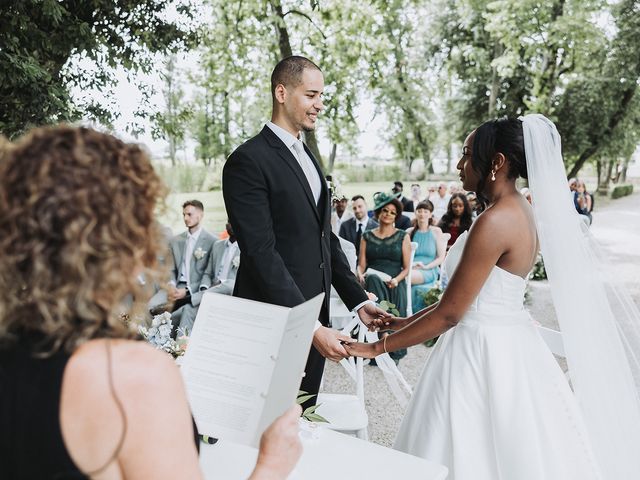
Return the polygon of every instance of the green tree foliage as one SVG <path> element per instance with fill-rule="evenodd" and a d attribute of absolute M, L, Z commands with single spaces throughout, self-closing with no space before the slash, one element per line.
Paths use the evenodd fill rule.
<path fill-rule="evenodd" d="M 196 141 L 196 157 L 207 165 L 226 159 L 235 147 L 256 133 L 268 117 L 271 101 L 269 83 L 270 72 L 278 58 L 273 26 L 269 22 L 270 14 L 269 7 L 265 1 L 219 0 L 207 0 L 207 18 L 211 19 L 205 28 L 198 51 L 200 56 L 199 69 L 190 74 L 197 90 L 194 106 L 194 120 L 191 126 L 193 136 Z"/>
<path fill-rule="evenodd" d="M 168 155 L 173 167 L 177 165 L 177 152 L 184 148 L 187 125 L 192 116 L 191 106 L 186 100 L 183 85 L 183 79 L 181 73 L 176 67 L 177 57 L 172 53 L 165 62 L 165 70 L 161 75 L 163 82 L 162 94 L 164 99 L 164 109 L 151 115 L 153 126 L 152 135 L 156 138 L 164 138 L 168 143 Z"/>
<path fill-rule="evenodd" d="M 113 69 L 120 67 L 130 71 L 148 72 L 153 68 L 152 53 L 180 48 L 194 38 L 189 26 L 167 20 L 167 2 L 158 0 L 19 0 L 2 2 L 0 20 L 0 132 L 9 137 L 15 137 L 31 126 L 76 119 L 81 115 L 92 116 L 108 123 L 116 113 L 90 100 L 76 104 L 71 100 L 70 89 L 76 87 L 85 90 L 106 90 L 113 82 Z M 189 5 L 183 2 L 175 5 L 175 12 L 188 22 L 189 16 Z"/>
<path fill-rule="evenodd" d="M 422 2 L 395 0 L 378 0 L 371 2 L 376 6 L 375 24 L 371 33 L 371 44 L 375 45 L 372 60 L 370 64 L 370 85 L 375 98 L 389 120 L 388 137 L 398 157 L 403 160 L 406 169 L 410 172 L 413 162 L 418 158 L 422 158 L 427 171 L 433 172 L 431 158 L 437 134 L 436 123 L 432 107 L 436 91 L 429 79 L 433 67 L 427 54 L 425 37 L 429 33 L 423 28 L 428 24 L 427 13 Z"/>
<path fill-rule="evenodd" d="M 601 0 L 459 0 L 440 2 L 435 8 L 439 13 L 436 18 L 431 52 L 443 57 L 445 84 L 455 85 L 446 105 L 447 117 L 458 119 L 452 123 L 460 140 L 475 126 L 488 119 L 507 114 L 514 116 L 532 112 L 543 113 L 555 121 L 562 136 L 569 176 L 575 176 L 587 160 L 601 156 L 622 155 L 628 158 L 637 142 L 638 102 L 634 97 L 640 75 L 640 3 L 636 0 L 622 0 L 614 3 Z"/>
<path fill-rule="evenodd" d="M 359 101 L 360 90 L 366 85 L 365 71 L 368 35 L 363 33 L 361 27 L 368 17 L 367 6 L 356 2 L 320 2 L 268 0 L 206 0 L 212 21 L 207 27 L 200 47 L 202 58 L 201 69 L 192 76 L 199 88 L 197 111 L 193 128 L 198 145 L 198 152 L 208 152 L 200 158 L 226 158 L 233 148 L 255 133 L 268 117 L 271 108 L 270 75 L 274 65 L 281 59 L 292 54 L 304 55 L 318 63 L 325 76 L 325 110 L 319 128 L 327 133 L 336 150 L 339 143 L 351 149 L 358 132 L 353 112 Z M 312 131 L 306 135 L 306 142 L 324 166 Z"/>

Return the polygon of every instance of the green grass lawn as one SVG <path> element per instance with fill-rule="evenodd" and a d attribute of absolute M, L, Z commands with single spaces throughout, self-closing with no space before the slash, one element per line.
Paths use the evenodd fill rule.
<path fill-rule="evenodd" d="M 180 233 L 185 228 L 182 219 L 181 206 L 184 201 L 191 199 L 198 199 L 205 205 L 204 227 L 211 232 L 223 232 L 227 217 L 221 190 L 207 192 L 181 193 L 171 194 L 167 199 L 167 210 L 161 213 L 159 218 L 162 223 L 172 229 L 174 234 Z M 367 183 L 354 183 L 341 185 L 340 191 L 349 198 L 357 194 L 363 195 L 370 209 L 374 206 L 372 197 L 375 192 L 382 191 L 390 191 L 392 187 L 392 182 L 371 182 Z M 427 182 L 421 182 L 422 190 L 426 195 L 427 187 Z M 403 181 L 407 192 L 412 181 Z"/>
<path fill-rule="evenodd" d="M 189 199 L 197 199 L 204 203 L 205 208 L 204 227 L 211 232 L 218 233 L 223 232 L 227 217 L 221 189 L 214 191 L 187 193 L 177 193 L 169 195 L 166 203 L 167 209 L 159 215 L 160 221 L 171 228 L 174 234 L 180 233 L 185 228 L 182 220 L 181 209 L 182 203 Z M 390 191 L 392 187 L 392 182 L 379 182 L 347 183 L 340 185 L 340 191 L 349 198 L 357 194 L 364 195 L 369 208 L 373 208 L 373 193 L 380 191 Z M 424 181 L 420 183 L 423 195 L 426 196 L 429 186 L 436 185 L 437 181 Z M 598 196 L 596 200 L 596 209 L 610 202 L 610 198 Z M 403 179 L 405 193 L 409 192 L 412 181 Z"/>

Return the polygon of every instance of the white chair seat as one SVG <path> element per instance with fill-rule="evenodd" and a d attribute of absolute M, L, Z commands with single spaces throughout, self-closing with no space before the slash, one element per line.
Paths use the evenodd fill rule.
<path fill-rule="evenodd" d="M 329 424 L 322 424 L 322 426 L 330 429 L 347 433 L 360 431 L 366 428 L 368 424 L 368 416 L 360 399 L 355 395 L 320 393 L 317 400 L 319 406 L 316 410 L 317 413 L 328 420 Z"/>
<path fill-rule="evenodd" d="M 331 324 L 333 328 L 339 330 L 345 327 L 351 320 L 353 315 L 339 298 L 334 297 L 330 297 L 330 310 Z"/>

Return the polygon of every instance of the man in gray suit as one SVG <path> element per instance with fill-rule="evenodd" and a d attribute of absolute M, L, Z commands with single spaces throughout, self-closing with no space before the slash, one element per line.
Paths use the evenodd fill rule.
<path fill-rule="evenodd" d="M 227 295 L 232 295 L 236 277 L 240 261 L 240 250 L 231 225 L 228 221 L 226 225 L 226 230 L 229 236 L 227 239 L 217 241 L 213 246 L 207 270 L 213 273 L 213 279 L 212 286 L 207 291 Z M 194 324 L 198 309 L 198 307 L 188 304 L 183 307 L 182 314 L 180 320 L 180 328 L 186 329 L 190 332 Z"/>
<path fill-rule="evenodd" d="M 226 239 L 217 241 L 214 245 L 210 261 L 211 265 L 210 270 L 214 273 L 213 286 L 207 291 L 228 295 L 232 294 L 239 265 L 240 257 L 240 249 L 231 225 L 228 221 L 225 227 L 229 237 Z"/>
<path fill-rule="evenodd" d="M 169 242 L 170 258 L 173 262 L 173 267 L 170 272 L 170 279 L 166 289 L 158 292 L 149 303 L 152 310 L 168 301 L 176 304 L 172 313 L 172 321 L 174 325 L 181 324 L 181 318 L 186 306 L 198 308 L 203 292 L 212 285 L 213 277 L 210 259 L 216 238 L 202 228 L 201 224 L 204 214 L 203 204 L 197 200 L 188 200 L 183 205 L 183 218 L 187 231 L 173 237 Z"/>
<path fill-rule="evenodd" d="M 340 227 L 339 236 L 354 244 L 356 249 L 356 255 L 359 255 L 360 242 L 362 235 L 365 231 L 375 229 L 379 224 L 374 220 L 369 218 L 366 203 L 362 195 L 356 195 L 351 200 L 354 217 L 344 222 Z"/>

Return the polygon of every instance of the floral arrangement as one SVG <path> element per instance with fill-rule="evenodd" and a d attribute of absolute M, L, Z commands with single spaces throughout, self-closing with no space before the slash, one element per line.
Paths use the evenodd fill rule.
<path fill-rule="evenodd" d="M 547 279 L 547 276 L 542 256 L 539 255 L 538 259 L 531 272 L 529 275 L 529 280 L 543 280 Z"/>
<path fill-rule="evenodd" d="M 383 300 L 383 301 L 379 303 L 379 307 L 383 310 L 392 314 L 396 316 L 399 316 L 399 312 L 396 305 L 386 300 Z"/>
<path fill-rule="evenodd" d="M 426 307 L 438 302 L 442 298 L 443 291 L 437 282 L 434 287 L 427 291 L 423 294 L 423 298 Z"/>
<path fill-rule="evenodd" d="M 443 294 L 443 291 L 438 281 L 435 286 L 423 294 L 423 298 L 426 306 L 427 307 L 436 303 L 440 300 Z M 423 342 L 426 347 L 432 347 L 437 341 L 438 337 Z"/>
<path fill-rule="evenodd" d="M 140 334 L 152 345 L 156 348 L 164 351 L 170 354 L 175 358 L 182 356 L 185 352 L 188 341 L 188 337 L 185 330 L 178 329 L 178 339 L 174 340 L 171 336 L 172 328 L 171 315 L 168 311 L 164 313 L 154 316 L 150 327 L 146 327 L 141 325 L 138 328 Z"/>

